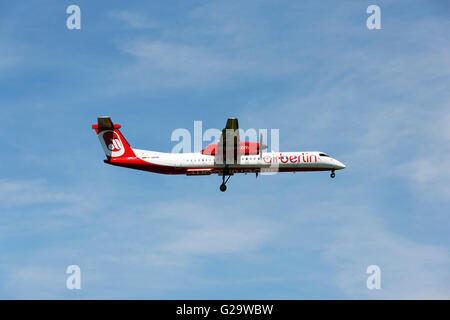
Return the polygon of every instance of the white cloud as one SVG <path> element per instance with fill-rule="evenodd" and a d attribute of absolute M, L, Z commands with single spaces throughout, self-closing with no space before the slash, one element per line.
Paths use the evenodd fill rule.
<path fill-rule="evenodd" d="M 47 298 L 62 297 L 65 291 L 61 292 L 65 279 L 63 267 L 68 263 L 81 265 L 84 288 L 82 293 L 84 297 L 128 297 L 141 290 L 145 291 L 146 296 L 157 296 L 164 292 L 181 290 L 187 281 L 203 281 L 203 285 L 222 283 L 223 279 L 211 279 L 198 273 L 197 268 L 202 268 L 209 259 L 223 259 L 249 256 L 257 253 L 277 234 L 277 224 L 265 219 L 255 220 L 233 209 L 234 205 L 229 208 L 219 208 L 209 201 L 204 204 L 189 204 L 183 200 L 170 203 L 157 203 L 133 206 L 115 206 L 115 210 L 107 210 L 101 204 L 90 212 L 91 218 L 86 224 L 65 225 L 67 232 L 80 232 L 79 228 L 84 228 L 83 239 L 76 239 L 76 245 L 66 242 L 56 242 L 27 254 L 26 260 L 14 258 L 1 266 L 8 279 L 3 288 L 9 296 L 32 298 L 40 297 Z M 46 218 L 40 216 L 41 224 L 34 230 L 40 234 Z M 54 235 L 58 226 L 46 230 L 46 234 Z M 122 292 L 114 295 L 104 288 Z M 41 283 L 45 289 L 42 294 L 38 291 Z M 118 275 L 122 270 L 126 270 L 127 275 Z M 55 264 L 62 269 L 54 269 Z M 115 281 L 119 277 L 121 282 Z"/>
<path fill-rule="evenodd" d="M 34 205 L 46 203 L 54 203 L 73 202 L 79 200 L 79 199 L 76 195 L 52 190 L 44 180 L 0 180 L 0 199 L 4 205 L 20 206 L 23 205 Z"/>
<path fill-rule="evenodd" d="M 277 231 L 276 224 L 261 219 L 255 220 L 245 215 L 237 214 L 232 205 L 227 208 L 211 210 L 211 206 L 189 206 L 178 204 L 169 206 L 170 212 L 177 212 L 174 217 L 188 227 L 184 228 L 178 232 L 177 238 L 173 241 L 162 247 L 163 251 L 168 251 L 177 254 L 189 255 L 206 254 L 225 254 L 230 253 L 234 254 L 247 253 L 258 249 L 264 244 L 271 240 Z M 160 207 L 161 212 L 165 212 L 168 209 Z M 184 212 L 191 213 L 185 216 Z M 214 215 L 210 214 L 214 211 Z"/>
<path fill-rule="evenodd" d="M 286 210 L 283 220 L 290 224 L 283 224 L 282 233 L 277 235 L 275 242 L 281 251 L 293 246 L 298 250 L 292 250 L 292 263 L 296 264 L 307 249 L 318 253 L 320 260 L 314 261 L 308 260 L 308 264 L 319 265 L 327 268 L 316 273 L 312 270 L 310 276 L 316 279 L 313 287 L 323 286 L 340 292 L 344 298 L 359 299 L 448 299 L 450 295 L 450 257 L 446 244 L 438 245 L 423 239 L 418 240 L 401 230 L 397 230 L 387 217 L 410 215 L 413 213 L 397 208 L 383 208 L 371 195 L 372 189 L 367 186 L 337 188 L 327 193 L 326 198 L 316 203 L 318 197 L 311 200 L 311 195 L 305 195 L 296 199 L 290 195 L 286 201 L 294 208 L 302 208 L 295 210 Z M 381 290 L 367 290 L 366 283 L 368 276 L 365 271 L 369 265 L 378 265 L 381 269 Z M 290 190 L 300 194 L 300 188 Z"/>
<path fill-rule="evenodd" d="M 448 154 L 437 147 L 436 151 L 424 156 L 408 162 L 398 167 L 398 175 L 410 182 L 412 188 L 415 192 L 417 197 L 426 199 L 435 202 L 446 202 L 450 201 L 450 186 L 449 182 L 450 177 L 450 173 L 449 169 L 450 165 L 450 159 L 444 154 Z"/>
<path fill-rule="evenodd" d="M 148 17 L 141 13 L 125 10 L 122 11 L 114 10 L 108 12 L 108 16 L 114 19 L 121 21 L 131 28 L 136 29 L 150 29 L 157 28 L 158 24 L 154 21 L 149 19 Z"/>
<path fill-rule="evenodd" d="M 153 247 L 153 252 L 160 256 L 164 253 L 163 261 L 168 261 L 167 257 L 175 257 L 182 260 L 186 259 L 189 261 L 191 256 L 202 255 L 240 254 L 256 251 L 262 246 L 271 240 L 277 231 L 277 224 L 261 218 L 256 220 L 247 215 L 243 215 L 232 205 L 226 208 L 216 208 L 213 203 L 197 204 L 190 204 L 183 201 L 175 201 L 171 203 L 155 203 L 149 206 L 137 207 L 128 213 L 129 228 L 135 228 L 136 232 L 141 233 L 148 245 L 137 246 L 145 252 L 149 247 Z M 153 231 L 151 236 L 145 236 L 149 231 L 148 227 L 142 229 L 139 225 L 145 221 L 144 225 L 150 225 Z M 123 228 L 122 218 L 116 216 L 119 220 L 113 223 L 118 223 Z M 142 221 L 140 223 L 131 221 Z M 156 229 L 155 225 L 160 225 Z"/>
<path fill-rule="evenodd" d="M 174 44 L 158 41 L 135 41 L 133 42 L 128 42 L 122 46 L 122 50 L 138 58 L 143 65 L 158 70 L 166 71 L 170 73 L 192 75 L 190 76 L 201 75 L 206 76 L 207 72 L 214 73 L 226 72 L 226 64 L 232 66 L 231 61 L 224 58 L 210 49 L 190 45 Z"/>
<path fill-rule="evenodd" d="M 0 68 L 7 68 L 12 67 L 18 64 L 20 60 L 20 59 L 18 56 L 0 55 Z"/>
<path fill-rule="evenodd" d="M 228 279 L 205 274 L 203 269 L 211 261 L 218 259 L 235 264 L 248 258 L 252 261 L 277 260 L 281 265 L 298 263 L 310 252 L 317 252 L 322 261 L 309 260 L 307 265 L 324 264 L 331 268 L 331 273 L 321 272 L 302 278 L 291 272 L 280 274 L 278 267 L 261 278 L 261 274 L 245 278 L 246 283 L 268 283 L 275 287 L 288 280 L 295 292 L 295 286 L 312 285 L 318 282 L 340 290 L 346 298 L 449 298 L 449 256 L 445 248 L 411 240 L 390 230 L 389 225 L 376 213 L 378 209 L 367 195 L 371 190 L 344 188 L 327 194 L 328 201 L 315 202 L 300 186 L 298 190 L 291 188 L 291 193 L 283 196 L 284 210 L 266 210 L 275 204 L 270 197 L 247 202 L 237 201 L 232 195 L 225 206 L 220 198 L 203 199 L 202 203 L 194 203 L 188 199 L 178 198 L 170 203 L 164 202 L 117 205 L 111 211 L 102 199 L 116 198 L 110 191 L 101 197 L 90 213 L 91 219 L 85 221 L 84 229 L 83 237 L 76 240 L 76 247 L 66 242 L 52 244 L 51 248 L 34 250 L 27 258 L 33 264 L 17 265 L 21 260 L 9 259 L 9 264 L 2 267 L 9 280 L 4 287 L 11 295 L 18 297 L 61 297 L 61 286 L 64 280 L 63 270 L 47 269 L 53 264 L 63 265 L 67 261 L 81 265 L 88 290 L 82 293 L 87 297 L 126 297 L 141 291 L 156 298 L 162 292 L 178 292 L 188 283 L 196 284 L 204 289 L 226 284 L 231 285 Z M 382 270 L 382 291 L 369 291 L 365 286 L 367 275 L 364 270 L 371 264 L 378 264 Z M 289 252 L 289 256 L 280 260 L 279 252 Z M 38 291 L 41 281 L 45 282 L 43 294 Z M 110 295 L 107 290 L 116 291 L 122 289 L 119 295 Z M 53 226 L 46 232 L 52 235 L 58 226 Z M 115 280 L 125 269 L 128 274 L 120 276 L 120 283 Z M 41 232 L 45 219 L 35 231 Z M 234 286 L 241 282 L 237 276 Z"/>
<path fill-rule="evenodd" d="M 159 41 L 135 40 L 133 41 L 126 41 L 118 43 L 120 50 L 133 58 L 132 62 L 125 67 L 114 70 L 111 75 L 112 87 L 119 86 L 121 91 L 138 90 L 155 90 L 162 87 L 192 87 L 198 85 L 204 85 L 222 80 L 228 75 L 237 67 L 231 60 L 209 49 L 191 45 L 186 45 L 170 43 Z"/>
<path fill-rule="evenodd" d="M 10 299 L 54 299 L 59 296 L 61 299 L 61 294 L 66 290 L 65 283 L 65 271 L 62 267 L 59 271 L 57 267 L 53 267 L 38 265 L 16 265 L 10 269 L 2 267 L 5 280 L 3 283 L 3 288 L 7 294 L 5 298 Z"/>
<path fill-rule="evenodd" d="M 448 267 L 450 263 L 448 252 L 444 247 L 419 243 L 388 230 L 387 226 L 372 213 L 366 210 L 356 210 L 351 214 L 345 213 L 346 209 L 333 212 L 346 222 L 329 231 L 334 234 L 334 241 L 325 247 L 323 254 L 325 261 L 337 268 L 333 282 L 350 298 L 418 299 L 450 299 L 450 290 L 448 284 L 450 280 L 450 273 Z M 381 284 L 382 290 L 367 290 L 366 285 L 366 280 L 369 275 L 365 273 L 367 267 L 374 264 L 381 268 Z"/>
<path fill-rule="evenodd" d="M 178 42 L 171 42 L 158 40 L 137 39 L 118 42 L 119 50 L 135 59 L 125 67 L 113 70 L 111 77 L 113 87 L 120 82 L 121 90 L 149 89 L 153 90 L 163 87 L 184 87 L 188 88 L 217 86 L 226 82 L 229 84 L 239 80 L 264 76 L 280 76 L 289 74 L 298 70 L 300 62 L 291 60 L 279 60 L 275 63 L 267 63 L 276 53 L 267 48 L 256 56 L 244 49 L 235 51 L 219 47 L 213 47 L 197 44 Z"/>

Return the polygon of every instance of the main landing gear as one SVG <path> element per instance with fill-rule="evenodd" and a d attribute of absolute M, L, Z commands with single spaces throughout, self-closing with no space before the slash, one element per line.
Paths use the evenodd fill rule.
<path fill-rule="evenodd" d="M 231 175 L 229 173 L 228 167 L 223 170 L 222 177 L 222 183 L 219 188 L 221 192 L 225 192 L 227 189 L 226 184 L 231 177 Z M 228 178 L 225 177 L 228 175 Z"/>
<path fill-rule="evenodd" d="M 331 170 L 330 178 L 331 176 L 331 178 L 335 178 L 335 170 Z"/>

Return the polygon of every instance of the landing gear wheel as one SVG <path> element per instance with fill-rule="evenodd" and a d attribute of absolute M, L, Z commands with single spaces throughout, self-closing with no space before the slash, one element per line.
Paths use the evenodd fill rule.
<path fill-rule="evenodd" d="M 229 173 L 229 170 L 227 166 L 226 165 L 222 173 L 222 183 L 219 188 L 221 192 L 225 192 L 227 189 L 226 184 L 229 180 L 230 179 L 232 174 Z M 228 175 L 228 178 L 225 177 Z"/>
<path fill-rule="evenodd" d="M 330 175 L 331 178 L 335 178 L 335 174 L 334 170 L 333 170 Z"/>

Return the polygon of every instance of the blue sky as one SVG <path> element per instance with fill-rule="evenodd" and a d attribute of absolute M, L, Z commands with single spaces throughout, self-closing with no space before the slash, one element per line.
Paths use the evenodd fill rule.
<path fill-rule="evenodd" d="M 450 203 L 450 38 L 450 5 L 445 1 L 163 1 L 50 1 L 0 3 L 0 104 L 2 156 L 0 163 L 0 298 L 85 299 L 97 298 L 154 299 L 311 299 L 450 298 L 450 239 L 448 235 Z M 333 181 L 327 173 L 279 174 L 272 176 L 233 176 L 226 194 L 219 193 L 220 177 L 172 177 L 106 166 L 99 141 L 90 127 L 99 115 L 108 115 L 123 126 L 123 132 L 133 147 L 170 152 L 175 143 L 170 141 L 172 131 L 179 128 L 193 129 L 193 120 L 203 120 L 203 128 L 223 128 L 227 117 L 238 117 L 242 128 L 279 128 L 281 151 L 322 150 L 348 165 Z M 67 290 L 65 269 L 75 263 L 82 270 L 82 290 Z M 72 4 L 81 6 L 82 30 L 66 29 L 66 7 Z M 366 267 L 374 264 L 382 268 L 381 290 L 366 289 Z M 366 7 L 371 4 L 380 5 L 382 30 L 366 29 Z"/>

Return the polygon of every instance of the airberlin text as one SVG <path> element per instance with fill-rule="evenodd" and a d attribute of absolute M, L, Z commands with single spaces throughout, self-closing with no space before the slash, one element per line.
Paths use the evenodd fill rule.
<path fill-rule="evenodd" d="M 308 163 L 317 162 L 318 158 L 317 155 L 310 155 L 307 153 L 302 153 L 298 155 L 284 155 L 280 152 L 279 156 L 274 154 L 268 154 L 262 157 L 265 164 L 271 164 L 284 163 L 282 164 L 291 163 Z"/>

